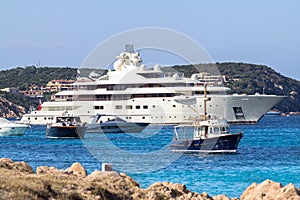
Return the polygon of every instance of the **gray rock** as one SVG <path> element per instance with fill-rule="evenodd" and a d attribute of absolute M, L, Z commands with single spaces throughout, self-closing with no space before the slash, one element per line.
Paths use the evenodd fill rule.
<path fill-rule="evenodd" d="M 85 169 L 79 162 L 74 162 L 76 163 L 73 163 L 71 167 L 66 169 L 64 172 L 68 174 L 71 174 L 79 176 L 86 177 L 87 175 L 87 173 Z"/>
<path fill-rule="evenodd" d="M 268 200 L 274 200 L 279 199 L 277 200 L 294 199 L 300 199 L 299 190 L 292 184 L 286 185 L 288 186 L 283 187 L 280 183 L 269 180 L 266 180 L 260 184 L 254 183 L 249 186 L 243 193 L 241 196 L 241 200 L 251 200 L 255 199 Z"/>
<path fill-rule="evenodd" d="M 23 161 L 19 162 L 15 162 L 8 158 L 0 158 L 0 168 L 13 169 L 14 169 L 20 172 L 30 173 L 34 173 L 34 172 L 31 166 L 25 162 Z"/>

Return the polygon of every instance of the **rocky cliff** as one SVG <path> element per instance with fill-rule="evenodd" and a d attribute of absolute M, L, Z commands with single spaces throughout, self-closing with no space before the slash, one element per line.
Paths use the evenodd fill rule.
<path fill-rule="evenodd" d="M 22 106 L 17 105 L 9 101 L 5 98 L 1 96 L 0 97 L 0 117 L 9 118 L 14 118 L 22 116 L 26 111 L 26 109 Z"/>
<path fill-rule="evenodd" d="M 126 199 L 151 199 L 155 200 L 162 199 L 173 199 L 226 200 L 230 200 L 230 198 L 224 195 L 219 195 L 212 197 L 208 194 L 204 192 L 200 194 L 196 192 L 189 191 L 185 185 L 166 182 L 161 182 L 155 183 L 146 189 L 140 188 L 138 183 L 130 177 L 125 174 L 112 171 L 106 172 L 97 170 L 88 175 L 80 163 L 75 163 L 69 168 L 65 170 L 59 170 L 53 167 L 41 166 L 36 168 L 36 174 L 30 166 L 24 162 L 14 162 L 7 158 L 0 158 L 0 199 L 91 199 L 113 199 L 117 200 Z M 269 180 L 267 180 L 260 184 L 254 183 L 248 187 L 240 197 L 241 200 L 259 199 L 263 200 L 280 199 L 300 199 L 300 191 L 292 184 L 285 186 Z"/>

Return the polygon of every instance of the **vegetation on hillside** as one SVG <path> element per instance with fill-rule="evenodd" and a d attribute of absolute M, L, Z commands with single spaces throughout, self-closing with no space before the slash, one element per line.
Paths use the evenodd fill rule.
<path fill-rule="evenodd" d="M 76 77 L 76 68 L 72 68 L 66 67 L 67 68 L 55 67 L 43 67 L 29 66 L 25 68 L 24 68 L 19 67 L 12 69 L 0 71 L 0 88 L 13 87 L 19 87 L 20 90 L 24 90 L 28 88 L 28 87 L 32 85 L 45 86 L 50 80 L 57 79 L 75 79 Z"/>

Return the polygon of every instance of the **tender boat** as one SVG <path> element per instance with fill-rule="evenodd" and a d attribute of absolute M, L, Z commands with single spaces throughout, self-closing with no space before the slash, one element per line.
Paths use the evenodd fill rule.
<path fill-rule="evenodd" d="M 171 144 L 171 151 L 176 152 L 187 152 L 194 153 L 198 152 L 201 153 L 233 153 L 237 151 L 238 145 L 243 135 L 241 132 L 234 134 L 229 131 L 229 126 L 226 119 L 220 117 L 212 116 L 206 114 L 206 102 L 210 100 L 210 99 L 206 97 L 206 87 L 204 87 L 204 114 L 198 118 L 193 120 L 193 123 L 189 124 L 184 124 L 178 125 L 174 127 L 174 138 Z"/>
<path fill-rule="evenodd" d="M 117 116 L 109 116 L 97 114 L 90 125 L 89 123 L 87 127 L 87 132 L 98 133 L 137 133 L 143 131 L 149 124 L 150 123 L 138 122 L 134 122 L 126 121 Z"/>
<path fill-rule="evenodd" d="M 58 116 L 54 117 L 54 123 L 48 124 L 47 123 L 46 133 L 46 137 L 49 138 L 84 138 L 84 134 L 86 130 L 86 123 L 82 124 L 79 117 L 77 116 L 72 116 L 66 115 L 64 116 Z"/>
<path fill-rule="evenodd" d="M 0 118 L 0 136 L 20 135 L 23 135 L 30 126 L 25 124 L 14 122 L 8 120 L 3 118 Z"/>

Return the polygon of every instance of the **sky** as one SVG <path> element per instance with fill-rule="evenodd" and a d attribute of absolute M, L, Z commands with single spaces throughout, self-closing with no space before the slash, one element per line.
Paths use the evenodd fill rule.
<path fill-rule="evenodd" d="M 126 1 L 106 0 L 108 1 L 94 0 L 79 1 L 57 0 L 46 1 L 34 0 L 21 1 L 17 0 L 0 0 L 0 68 L 5 69 L 20 66 L 37 65 L 44 66 L 68 66 L 79 67 L 94 48 L 113 36 L 129 30 L 146 27 L 158 27 L 173 30 L 183 34 L 191 38 L 205 49 L 214 62 L 242 62 L 267 65 L 285 76 L 300 80 L 300 11 L 300 1 L 294 0 L 281 1 L 277 0 L 251 0 L 246 1 L 234 0 L 190 0 L 186 1 L 166 0 L 137 1 L 137 0 Z"/>

